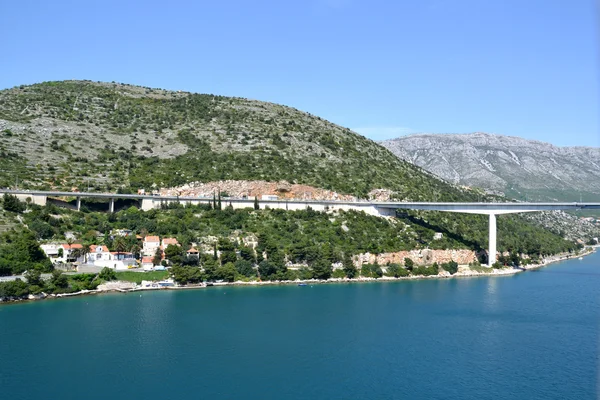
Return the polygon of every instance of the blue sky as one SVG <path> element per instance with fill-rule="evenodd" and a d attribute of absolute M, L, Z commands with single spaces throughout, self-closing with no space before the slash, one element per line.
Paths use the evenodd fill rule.
<path fill-rule="evenodd" d="M 290 105 L 356 130 L 375 140 L 413 132 L 462 133 L 481 131 L 525 137 L 563 145 L 600 146 L 600 111 L 598 3 L 594 0 L 461 0 L 361 1 L 357 0 L 249 1 L 227 0 L 215 1 L 35 1 L 0 1 L 0 53 L 0 88 L 51 80 L 80 79 L 123 82 L 161 88 L 246 97 Z"/>

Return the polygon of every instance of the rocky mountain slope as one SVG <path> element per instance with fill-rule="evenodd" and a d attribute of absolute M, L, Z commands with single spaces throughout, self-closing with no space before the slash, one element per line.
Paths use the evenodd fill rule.
<path fill-rule="evenodd" d="M 579 201 L 580 197 L 585 201 L 600 201 L 600 148 L 582 147 L 558 147 L 547 143 L 520 138 L 482 133 L 472 134 L 416 134 L 385 141 L 380 143 L 400 158 L 419 166 L 450 182 L 461 185 L 475 186 L 504 194 L 511 198 L 545 201 Z"/>
<path fill-rule="evenodd" d="M 416 200 L 428 198 L 433 192 L 450 199 L 462 196 L 464 191 L 448 185 L 417 167 L 402 161 L 375 143 L 347 129 L 291 107 L 247 99 L 161 90 L 114 83 L 99 83 L 87 81 L 62 81 L 23 86 L 0 91 L 0 186 L 15 186 L 18 179 L 22 187 L 70 188 L 105 190 L 131 190 L 178 186 L 197 181 L 205 182 L 223 180 L 263 180 L 305 184 L 365 198 L 372 189 L 385 188 L 398 192 L 396 197 Z"/>

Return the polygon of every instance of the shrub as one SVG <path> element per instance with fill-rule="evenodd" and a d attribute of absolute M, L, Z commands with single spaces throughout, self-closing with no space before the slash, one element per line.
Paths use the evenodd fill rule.
<path fill-rule="evenodd" d="M 100 271 L 99 276 L 99 278 L 105 281 L 117 280 L 116 279 L 116 274 L 114 270 L 110 268 L 106 267 L 105 267 Z"/>

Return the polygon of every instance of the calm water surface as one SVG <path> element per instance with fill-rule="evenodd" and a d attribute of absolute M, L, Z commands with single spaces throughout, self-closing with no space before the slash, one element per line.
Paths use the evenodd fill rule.
<path fill-rule="evenodd" d="M 574 260 L 513 276 L 406 282 L 319 285 L 313 287 L 209 288 L 205 290 L 149 292 L 141 294 L 115 294 L 0 306 L 0 399 L 134 399 L 222 398 L 231 399 L 576 399 L 597 399 L 600 326 L 600 254 L 580 260 Z"/>

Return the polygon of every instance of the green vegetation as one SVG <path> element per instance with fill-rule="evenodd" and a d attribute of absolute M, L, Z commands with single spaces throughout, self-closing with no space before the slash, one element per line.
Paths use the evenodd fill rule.
<path fill-rule="evenodd" d="M 115 280 L 132 282 L 135 283 L 140 284 L 142 280 L 154 281 L 158 281 L 163 280 L 169 277 L 169 271 L 150 271 L 146 272 L 124 271 L 113 272 L 115 275 Z"/>
<path fill-rule="evenodd" d="M 100 272 L 98 275 L 99 278 L 105 281 L 109 281 L 118 279 L 115 270 L 107 267 L 104 267 Z"/>
<path fill-rule="evenodd" d="M 409 276 L 410 274 L 409 270 L 405 268 L 398 264 L 390 264 L 386 266 L 386 271 L 385 275 L 389 277 L 394 277 L 396 278 Z"/>
<path fill-rule="evenodd" d="M 78 292 L 82 290 L 94 290 L 103 281 L 95 274 L 90 274 L 66 275 L 59 271 L 53 271 L 49 280 L 42 279 L 38 270 L 29 270 L 25 275 L 26 282 L 20 279 L 12 281 L 4 282 L 0 282 L 0 299 L 13 299 L 24 298 L 31 294 L 36 295 L 43 293 L 50 294 L 71 293 Z"/>
<path fill-rule="evenodd" d="M 469 192 L 448 184 L 399 159 L 382 147 L 350 130 L 289 107 L 263 102 L 205 94 L 178 93 L 118 84 L 97 83 L 85 81 L 45 82 L 43 83 L 0 91 L 0 117 L 19 125 L 19 129 L 9 129 L 10 134 L 0 135 L 0 150 L 5 152 L 23 141 L 36 148 L 34 158 L 11 163 L 7 169 L 0 168 L 0 176 L 7 185 L 13 185 L 15 171 L 19 174 L 23 187 L 87 188 L 90 183 L 95 190 L 136 190 L 140 187 L 173 186 L 196 180 L 208 181 L 221 179 L 264 180 L 287 180 L 365 197 L 370 190 L 380 188 L 394 190 L 398 199 L 454 201 L 474 197 Z M 41 118 L 53 125 L 51 146 L 40 146 L 42 133 L 34 121 Z M 103 144 L 97 147 L 88 145 L 92 140 Z M 38 162 L 40 158 L 47 159 L 46 168 Z"/>
<path fill-rule="evenodd" d="M 50 261 L 40 247 L 33 233 L 27 230 L 22 230 L 18 232 L 12 230 L 0 235 L 0 276 L 20 274 L 27 270 L 36 269 L 45 272 L 50 272 L 53 268 Z"/>
<path fill-rule="evenodd" d="M 449 261 L 451 262 L 444 263 L 442 264 L 442 268 L 447 271 L 452 275 L 456 273 L 458 270 L 458 263 L 457 263 L 454 261 Z"/>

